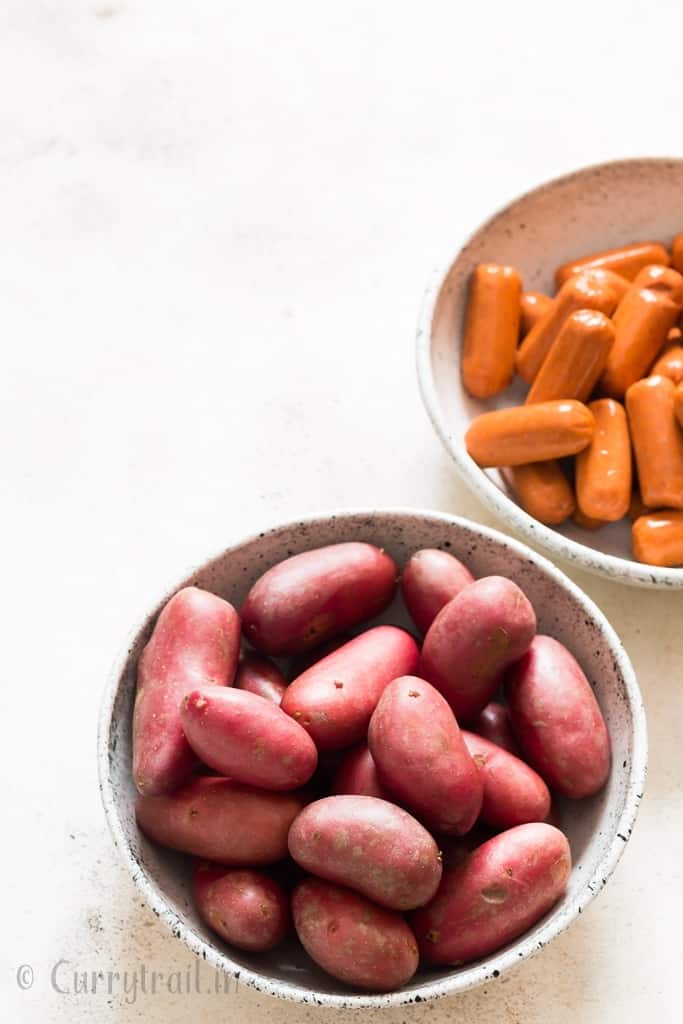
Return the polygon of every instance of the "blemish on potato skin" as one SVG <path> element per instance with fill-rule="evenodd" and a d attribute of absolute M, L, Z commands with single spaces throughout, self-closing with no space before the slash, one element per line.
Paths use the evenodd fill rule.
<path fill-rule="evenodd" d="M 561 884 L 566 881 L 570 874 L 570 862 L 566 855 L 562 854 L 550 867 L 550 874 L 554 883 Z"/>
<path fill-rule="evenodd" d="M 493 883 L 481 890 L 481 897 L 488 903 L 499 904 L 505 902 L 508 896 L 508 892 L 503 886 L 496 883 Z"/>
<path fill-rule="evenodd" d="M 335 679 L 334 684 L 334 685 L 336 689 L 341 689 L 344 687 L 344 683 L 340 681 L 336 680 Z"/>
<path fill-rule="evenodd" d="M 426 941 L 435 944 L 439 941 L 440 937 L 440 932 L 435 929 L 430 929 L 425 936 Z"/>
<path fill-rule="evenodd" d="M 420 696 L 420 692 L 415 690 L 409 690 L 408 692 L 408 696 L 412 698 L 416 698 Z"/>

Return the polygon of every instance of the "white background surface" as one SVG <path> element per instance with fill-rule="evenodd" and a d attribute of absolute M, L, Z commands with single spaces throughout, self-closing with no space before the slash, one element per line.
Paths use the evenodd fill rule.
<path fill-rule="evenodd" d="M 57 994 L 49 974 L 60 959 L 60 987 L 74 989 L 73 971 L 185 970 L 193 960 L 147 911 L 117 860 L 99 806 L 95 772 L 95 724 L 107 667 L 137 611 L 189 565 L 258 526 L 332 506 L 417 505 L 490 519 L 459 483 L 428 425 L 418 397 L 413 368 L 413 329 L 422 290 L 433 266 L 455 251 L 465 231 L 521 190 L 580 165 L 621 156 L 681 154 L 680 52 L 683 12 L 680 3 L 467 4 L 449 3 L 215 3 L 5 0 L 0 9 L 0 244 L 2 624 L 2 1003 L 7 1022 L 295 1022 L 314 1014 L 243 990 L 226 995 Z M 682 866 L 683 596 L 631 590 L 572 572 L 612 619 L 633 658 L 647 702 L 651 746 L 651 774 L 636 833 L 606 890 L 566 935 L 507 977 L 455 1000 L 373 1014 L 382 1020 L 607 1024 L 679 1018 Z M 32 989 L 20 991 L 15 972 L 25 962 L 35 970 Z"/>

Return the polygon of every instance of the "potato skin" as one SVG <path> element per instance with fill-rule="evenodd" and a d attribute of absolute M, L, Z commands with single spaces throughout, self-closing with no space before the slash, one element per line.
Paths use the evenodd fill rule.
<path fill-rule="evenodd" d="M 231 685 L 236 668 L 240 641 L 239 617 L 232 605 L 215 595 L 195 587 L 187 587 L 176 593 L 163 608 L 138 663 L 137 690 L 133 721 L 133 779 L 139 793 L 155 795 L 173 790 L 188 779 L 197 762 L 183 732 L 180 719 L 180 704 L 185 695 L 197 686 Z"/>
<path fill-rule="evenodd" d="M 264 873 L 248 869 L 226 869 L 206 861 L 200 861 L 195 867 L 193 874 L 193 896 L 201 918 L 229 944 L 248 951 L 264 951 L 276 947 L 287 934 L 290 922 L 289 904 L 285 892 L 274 880 Z"/>
<path fill-rule="evenodd" d="M 483 799 L 480 815 L 481 821 L 495 829 L 506 829 L 530 822 L 544 822 L 550 812 L 551 797 L 547 786 L 541 777 L 526 763 L 497 745 L 476 734 L 463 730 L 462 737 L 481 774 L 483 782 Z"/>
<path fill-rule="evenodd" d="M 181 710 L 181 720 L 185 734 L 192 748 L 201 760 L 216 772 L 239 782 L 270 790 L 286 790 L 299 788 L 309 780 L 316 769 L 318 758 L 315 745 L 306 731 L 271 701 L 246 691 L 232 688 L 203 687 L 195 689 L 183 699 Z"/>
<path fill-rule="evenodd" d="M 279 706 L 287 685 L 287 680 L 281 671 L 270 659 L 252 652 L 247 652 L 242 655 L 239 662 L 234 682 L 234 687 L 267 699 Z"/>
<path fill-rule="evenodd" d="M 375 761 L 380 782 L 401 804 L 408 807 L 432 830 L 446 834 L 464 835 L 474 825 L 482 805 L 483 787 L 481 775 L 468 750 L 450 706 L 437 690 L 428 683 L 414 676 L 404 676 L 391 682 L 384 690 L 371 719 L 368 734 L 368 745 Z"/>
<path fill-rule="evenodd" d="M 536 618 L 533 608 L 521 589 L 508 579 L 494 575 L 479 579 L 465 588 L 440 611 L 425 637 L 417 674 L 437 688 L 447 700 L 461 724 L 474 718 L 494 696 L 506 667 L 525 653 L 535 633 Z"/>
<path fill-rule="evenodd" d="M 458 965 L 489 955 L 533 926 L 561 898 L 571 871 L 571 855 L 567 838 L 557 829 L 545 823 L 531 823 L 518 826 L 501 833 L 478 847 L 456 866 L 445 871 L 439 890 L 430 904 L 410 915 L 410 924 L 416 936 L 422 957 L 427 963 Z"/>
<path fill-rule="evenodd" d="M 320 548 L 293 556 L 275 565 L 255 582 L 242 607 L 243 632 L 246 638 L 257 650 L 270 655 L 292 654 L 308 650 L 347 629 L 378 614 L 391 602 L 396 586 L 397 568 L 390 556 L 373 545 L 355 542 L 348 542 Z"/>
<path fill-rule="evenodd" d="M 391 798 L 379 781 L 376 764 L 367 745 L 363 744 L 351 749 L 345 754 L 332 779 L 331 792 L 336 795 L 353 795 L 370 796 L 391 801 Z"/>
<path fill-rule="evenodd" d="M 155 796 L 139 796 L 136 802 L 136 816 L 139 827 L 151 839 L 164 846 L 227 866 L 252 866 L 275 863 L 287 855 L 287 831 L 304 804 L 303 797 L 294 793 L 271 793 L 222 778 L 201 776 L 172 793 Z"/>
<path fill-rule="evenodd" d="M 517 757 L 522 758 L 521 752 L 512 728 L 508 708 L 500 702 L 492 701 L 471 721 L 471 730 Z"/>
<path fill-rule="evenodd" d="M 312 666 L 290 684 L 283 698 L 281 708 L 309 732 L 319 750 L 339 750 L 364 741 L 371 715 L 384 688 L 392 679 L 414 671 L 420 654 L 417 645 L 408 632 L 393 626 L 378 626 L 364 632 Z"/>
<path fill-rule="evenodd" d="M 442 872 L 441 858 L 435 841 L 422 825 L 406 811 L 385 800 L 366 796 L 338 795 L 324 798 L 309 804 L 294 821 L 289 831 L 289 851 L 294 860 L 307 871 L 319 877 L 359 892 L 381 906 L 395 910 L 405 910 L 426 904 L 436 892 Z"/>
<path fill-rule="evenodd" d="M 426 633 L 439 611 L 468 584 L 474 581 L 474 577 L 464 564 L 447 552 L 439 549 L 423 549 L 414 553 L 407 562 L 401 577 L 401 591 L 406 606 L 415 624 L 422 633 Z"/>
<path fill-rule="evenodd" d="M 310 877 L 301 883 L 293 893 L 292 908 L 295 927 L 300 941 L 311 958 L 330 975 L 353 987 L 375 991 L 389 991 L 399 988 L 410 980 L 418 967 L 418 951 L 415 937 L 400 914 L 377 906 L 353 891 Z"/>
<path fill-rule="evenodd" d="M 603 787 L 610 772 L 611 750 L 609 734 L 594 693 L 579 664 L 563 645 L 549 636 L 539 635 L 534 640 L 526 654 L 508 673 L 505 686 L 513 727 L 525 757 L 555 791 L 570 798 L 580 798 L 592 795 Z"/>

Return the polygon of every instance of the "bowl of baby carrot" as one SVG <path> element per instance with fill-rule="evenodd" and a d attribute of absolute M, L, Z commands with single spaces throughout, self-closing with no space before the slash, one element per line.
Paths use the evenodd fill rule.
<path fill-rule="evenodd" d="M 485 504 L 521 534 L 558 557 L 615 580 L 652 587 L 683 587 L 683 160 L 656 158 L 620 161 L 593 166 L 547 183 L 515 200 L 477 229 L 426 293 L 418 329 L 417 360 L 421 393 L 434 427 L 466 482 Z"/>

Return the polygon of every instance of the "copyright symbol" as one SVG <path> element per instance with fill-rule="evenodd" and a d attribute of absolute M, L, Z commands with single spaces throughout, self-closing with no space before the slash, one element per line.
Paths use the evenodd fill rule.
<path fill-rule="evenodd" d="M 33 968 L 28 964 L 23 964 L 18 967 L 16 975 L 17 983 L 18 987 L 22 990 L 28 990 L 32 987 L 34 980 L 34 975 Z"/>

